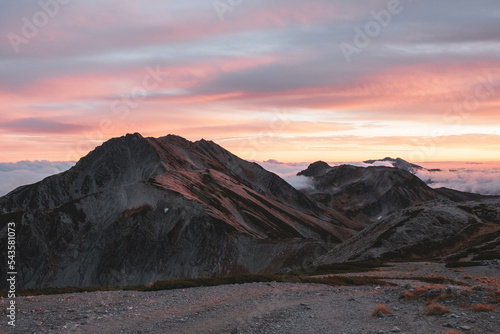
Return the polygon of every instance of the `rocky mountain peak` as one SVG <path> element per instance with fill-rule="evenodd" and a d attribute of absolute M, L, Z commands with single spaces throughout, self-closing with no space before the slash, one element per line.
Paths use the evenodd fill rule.
<path fill-rule="evenodd" d="M 407 171 L 413 174 L 420 170 L 426 169 L 421 166 L 411 163 L 408 162 L 403 159 L 399 158 L 394 159 L 390 157 L 386 157 L 386 158 L 378 160 L 368 160 L 364 161 L 364 163 L 369 164 L 373 164 L 376 162 L 389 162 L 393 167 Z"/>
<path fill-rule="evenodd" d="M 320 173 L 305 173 L 312 175 L 314 190 L 308 190 L 313 198 L 341 212 L 348 217 L 361 222 L 371 223 L 391 213 L 419 203 L 440 198 L 440 194 L 430 188 L 416 176 L 404 170 L 396 168 L 376 166 L 364 167 L 359 167 L 351 165 L 341 165 L 336 167 L 332 167 Z M 325 165 L 317 164 L 321 167 Z"/>
<path fill-rule="evenodd" d="M 325 173 L 333 167 L 329 166 L 326 162 L 322 161 L 318 161 L 309 165 L 307 169 L 298 173 L 297 175 L 300 176 L 317 177 L 324 174 Z"/>
<path fill-rule="evenodd" d="M 160 279 L 248 273 L 272 272 L 301 260 L 298 255 L 322 250 L 319 245 L 327 241 L 337 243 L 347 239 L 362 228 L 361 224 L 351 221 L 332 209 L 317 203 L 279 177 L 256 164 L 243 160 L 211 141 L 203 140 L 192 142 L 174 135 L 157 138 L 146 138 L 137 133 L 112 139 L 97 147 L 69 170 L 32 185 L 27 185 L 0 198 L 0 223 L 14 219 L 20 228 L 19 247 L 26 250 L 18 257 L 21 269 L 19 287 L 58 285 L 113 285 L 142 284 Z"/>

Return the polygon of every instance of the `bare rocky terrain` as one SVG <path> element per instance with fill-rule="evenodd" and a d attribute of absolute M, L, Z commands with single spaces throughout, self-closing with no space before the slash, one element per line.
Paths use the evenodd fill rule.
<path fill-rule="evenodd" d="M 386 278 L 397 286 L 332 286 L 317 284 L 279 283 L 252 283 L 151 292 L 119 291 L 42 296 L 18 297 L 18 321 L 14 333 L 232 333 L 445 333 L 453 329 L 460 333 L 497 333 L 500 326 L 500 310 L 496 308 L 500 300 L 500 273 L 498 263 L 493 262 L 485 266 L 456 269 L 449 269 L 438 263 L 397 263 L 371 272 L 345 275 L 377 276 Z M 442 315 L 428 315 L 426 300 L 432 300 L 450 311 Z M 423 283 L 415 278 L 436 276 L 450 280 L 448 284 L 437 284 Z M 371 315 L 377 305 L 385 305 L 393 314 Z M 415 294 L 423 291 L 422 298 L 405 300 L 402 296 Z M 478 304 L 490 306 L 491 310 L 485 311 L 472 310 Z M 468 285 L 456 284 L 456 280 Z"/>

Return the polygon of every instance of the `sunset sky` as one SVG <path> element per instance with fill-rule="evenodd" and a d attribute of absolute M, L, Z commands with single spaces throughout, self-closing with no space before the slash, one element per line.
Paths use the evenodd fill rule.
<path fill-rule="evenodd" d="M 243 158 L 260 161 L 270 159 L 288 162 L 317 161 L 356 161 L 396 156 L 415 162 L 444 161 L 500 161 L 500 2 L 496 0 L 473 1 L 467 0 L 414 1 L 260 0 L 186 0 L 182 1 L 78 0 L 2 1 L 0 9 L 0 163 L 28 160 L 75 161 L 109 138 L 135 132 L 154 137 L 176 134 L 191 140 L 210 139 Z"/>

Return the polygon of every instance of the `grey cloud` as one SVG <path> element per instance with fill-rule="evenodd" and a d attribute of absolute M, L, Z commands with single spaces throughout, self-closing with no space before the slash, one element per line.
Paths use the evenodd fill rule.
<path fill-rule="evenodd" d="M 21 133 L 41 134 L 46 133 L 69 133 L 82 131 L 88 128 L 82 125 L 74 124 L 63 123 L 49 120 L 45 119 L 33 118 L 25 118 L 23 119 L 19 119 L 3 123 L 0 124 L 0 128 L 8 132 Z"/>
<path fill-rule="evenodd" d="M 60 162 L 38 161 L 22 161 L 15 163 L 0 163 L 0 197 L 20 186 L 35 183 L 47 177 L 67 170 L 75 164 L 74 162 Z"/>

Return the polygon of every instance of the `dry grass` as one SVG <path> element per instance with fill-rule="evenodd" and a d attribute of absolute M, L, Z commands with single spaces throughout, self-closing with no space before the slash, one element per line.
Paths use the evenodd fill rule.
<path fill-rule="evenodd" d="M 413 300 L 417 300 L 421 297 L 417 294 L 413 292 L 415 291 L 405 291 L 400 294 L 399 299 L 405 300 L 406 301 Z"/>
<path fill-rule="evenodd" d="M 402 292 L 399 297 L 400 299 L 407 300 L 417 300 L 421 298 L 427 291 L 435 289 L 441 289 L 444 287 L 437 285 L 431 285 L 433 286 L 419 287 L 415 288 L 415 289 L 410 291 L 410 290 Z"/>
<path fill-rule="evenodd" d="M 450 312 L 449 308 L 433 303 L 432 303 L 427 306 L 427 315 L 442 315 L 446 314 Z"/>
<path fill-rule="evenodd" d="M 386 315 L 391 314 L 392 314 L 392 312 L 386 305 L 380 304 L 381 305 L 377 305 L 372 312 L 371 316 L 377 316 L 377 315 L 379 312 Z"/>
<path fill-rule="evenodd" d="M 129 286 L 87 287 L 50 287 L 21 289 L 16 291 L 16 295 L 21 296 L 50 295 L 87 292 L 102 291 L 117 291 L 121 290 L 126 291 L 156 291 L 197 287 L 204 286 L 215 286 L 227 284 L 238 284 L 258 282 L 285 282 L 304 283 L 323 284 L 333 286 L 355 286 L 366 285 L 389 286 L 394 286 L 395 284 L 386 282 L 374 277 L 366 276 L 354 276 L 350 277 L 344 276 L 331 276 L 323 278 L 293 275 L 285 276 L 281 275 L 244 274 L 231 276 L 204 278 L 183 278 L 174 280 L 160 281 L 143 285 Z M 7 292 L 0 291 L 0 297 L 7 298 Z"/>
<path fill-rule="evenodd" d="M 497 309 L 498 308 L 492 305 L 476 304 L 478 305 L 475 305 L 471 306 L 470 310 L 476 312 L 491 312 Z"/>
<path fill-rule="evenodd" d="M 473 305 L 466 303 L 459 303 L 458 306 L 466 309 L 473 312 L 490 312 L 494 311 L 499 308 L 498 307 L 491 305 L 479 304 Z"/>

